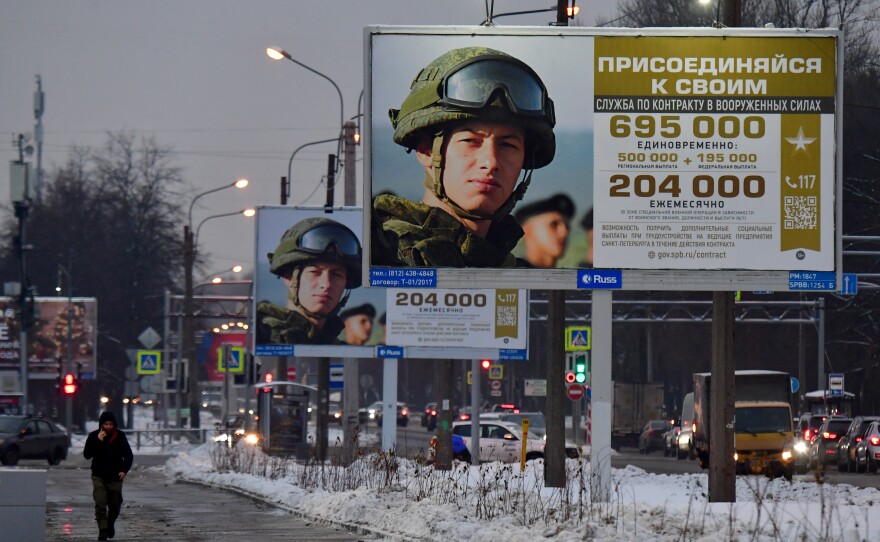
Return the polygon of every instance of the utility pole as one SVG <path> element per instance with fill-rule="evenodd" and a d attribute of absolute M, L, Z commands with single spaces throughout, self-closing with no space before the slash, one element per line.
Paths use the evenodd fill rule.
<path fill-rule="evenodd" d="M 359 421 L 359 366 L 360 360 L 356 358 L 343 358 L 344 373 L 344 381 L 342 406 L 344 414 L 342 424 L 346 463 L 354 461 L 357 448 L 357 428 Z M 354 206 L 356 202 L 356 150 L 357 142 L 355 141 L 356 125 L 353 121 L 346 121 L 343 126 L 344 202 L 345 206 Z M 365 211 L 370 208 L 366 203 L 364 207 Z"/>
<path fill-rule="evenodd" d="M 330 358 L 321 356 L 318 361 L 318 375 L 316 443 L 316 456 L 319 461 L 325 461 L 327 457 L 329 434 L 329 390 Z M 328 158 L 327 173 L 327 188 L 325 208 L 325 213 L 332 213 L 334 200 L 334 190 L 337 155 L 329 154 Z"/>
<path fill-rule="evenodd" d="M 36 173 L 35 194 L 37 201 L 41 200 L 43 181 L 42 156 L 43 138 L 43 129 L 42 118 L 45 107 L 45 96 L 42 90 L 41 81 L 41 77 L 38 73 L 36 76 L 37 89 L 34 94 L 34 111 L 36 122 L 35 124 L 34 135 L 36 147 Z"/>
<path fill-rule="evenodd" d="M 565 484 L 565 439 L 564 416 L 564 366 L 565 354 L 564 350 L 565 300 L 565 291 L 552 289 L 549 293 L 548 304 L 546 366 L 547 390 L 547 440 L 545 448 L 545 487 L 563 488 Z"/>
<path fill-rule="evenodd" d="M 734 292 L 715 291 L 713 295 L 712 350 L 711 371 L 713 383 L 710 392 L 710 403 L 712 411 L 720 415 L 712 416 L 710 421 L 709 502 L 736 502 L 735 467 L 734 455 L 735 377 L 735 362 L 733 357 L 734 331 Z M 718 0 L 719 25 L 733 27 L 739 26 L 741 19 L 741 0 Z"/>
<path fill-rule="evenodd" d="M 199 374 L 194 337 L 193 269 L 194 263 L 194 251 L 193 232 L 188 224 L 184 229 L 184 255 L 185 277 L 185 290 L 183 324 L 183 361 L 189 366 L 188 383 L 188 401 L 190 409 L 190 427 L 194 429 L 200 428 L 200 409 Z"/>
<path fill-rule="evenodd" d="M 10 162 L 10 198 L 14 205 L 15 215 L 18 220 L 18 233 L 14 242 L 19 261 L 19 319 L 20 335 L 19 340 L 20 386 L 22 394 L 21 414 L 28 414 L 28 382 L 27 331 L 32 323 L 32 309 L 29 298 L 29 289 L 26 271 L 26 252 L 30 247 L 26 244 L 25 233 L 25 224 L 28 214 L 31 200 L 33 196 L 33 179 L 30 164 L 24 161 L 25 152 L 29 155 L 33 152 L 33 148 L 26 144 L 26 140 L 24 135 L 19 134 L 16 139 L 19 155 L 18 160 Z"/>

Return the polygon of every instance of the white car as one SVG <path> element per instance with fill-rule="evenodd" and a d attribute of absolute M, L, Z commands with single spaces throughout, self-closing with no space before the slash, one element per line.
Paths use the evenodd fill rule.
<path fill-rule="evenodd" d="M 481 431 L 479 440 L 480 450 L 480 462 L 492 461 L 515 462 L 520 462 L 523 438 L 520 426 L 514 423 L 497 420 L 486 421 L 480 420 L 480 427 Z M 530 431 L 526 443 L 526 460 L 543 458 L 544 452 L 544 440 Z M 452 433 L 461 437 L 469 452 L 474 451 L 471 442 L 471 421 L 454 422 L 452 426 Z"/>

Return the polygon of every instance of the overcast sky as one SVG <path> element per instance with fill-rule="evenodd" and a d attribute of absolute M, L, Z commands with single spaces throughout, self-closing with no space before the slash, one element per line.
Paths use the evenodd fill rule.
<path fill-rule="evenodd" d="M 270 0 L 239 1 L 225 0 L 44 0 L 37 2 L 0 0 L 0 130 L 0 158 L 5 164 L 17 157 L 14 134 L 33 132 L 35 76 L 40 74 L 45 95 L 43 167 L 47 172 L 64 163 L 73 145 L 101 147 L 108 132 L 124 131 L 154 138 L 161 144 L 174 147 L 173 162 L 182 168 L 188 191 L 180 196 L 187 202 L 196 194 L 246 176 L 252 183 L 245 191 L 231 189 L 201 197 L 193 213 L 193 227 L 209 216 L 254 206 L 279 204 L 279 184 L 294 149 L 308 142 L 336 137 L 338 132 L 339 98 L 329 82 L 288 61 L 274 62 L 264 54 L 271 44 L 286 49 L 294 58 L 334 79 L 343 94 L 345 119 L 356 116 L 363 82 L 363 27 L 367 25 L 477 25 L 487 16 L 485 0 Z M 204 274 L 224 270 L 239 262 L 250 270 L 254 256 L 254 228 L 246 218 L 228 217 L 206 222 L 199 235 L 200 250 L 211 255 Z M 334 144 L 304 148 L 294 159 L 290 204 L 323 205 L 326 187 L 319 184 Z M 610 19 L 615 10 L 615 0 L 578 0 L 580 26 L 593 26 L 597 18 Z M 550 7 L 553 0 L 496 0 L 495 14 Z M 496 25 L 545 25 L 556 18 L 554 12 L 498 18 Z M 10 213 L 8 166 L 0 166 L 0 200 Z M 337 205 L 342 203 L 342 188 L 337 190 Z M 359 182 L 362 176 L 360 162 L 357 166 Z"/>

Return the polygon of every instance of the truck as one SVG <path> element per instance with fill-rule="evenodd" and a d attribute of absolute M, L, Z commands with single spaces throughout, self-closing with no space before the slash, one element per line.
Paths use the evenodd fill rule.
<path fill-rule="evenodd" d="M 638 437 L 645 423 L 650 420 L 663 419 L 664 391 L 663 384 L 658 382 L 615 382 L 613 384 L 613 410 L 611 444 L 613 449 L 618 450 L 624 445 L 634 447 L 638 446 Z"/>
<path fill-rule="evenodd" d="M 790 404 L 791 388 L 790 374 L 784 372 L 761 370 L 735 370 L 735 413 L 734 420 L 736 473 L 741 474 L 763 474 L 773 478 L 781 475 L 791 481 L 794 468 L 792 413 Z M 694 378 L 694 421 L 692 427 L 692 447 L 701 467 L 708 468 L 710 453 L 710 426 L 712 417 L 710 397 L 712 384 L 711 373 L 695 373 Z"/>

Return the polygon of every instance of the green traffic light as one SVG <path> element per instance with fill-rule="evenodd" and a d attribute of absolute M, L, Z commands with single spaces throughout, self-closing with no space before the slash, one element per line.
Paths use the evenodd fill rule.
<path fill-rule="evenodd" d="M 583 373 L 577 373 L 575 376 L 576 381 L 579 383 L 585 383 L 586 379 L 586 375 Z"/>
<path fill-rule="evenodd" d="M 585 373 L 586 371 L 586 364 L 580 362 L 575 365 L 575 371 L 578 373 Z"/>

